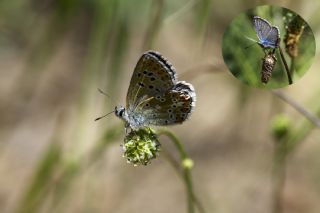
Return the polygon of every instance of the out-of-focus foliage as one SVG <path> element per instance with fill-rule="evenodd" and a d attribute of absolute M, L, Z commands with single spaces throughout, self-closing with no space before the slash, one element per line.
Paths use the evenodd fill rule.
<path fill-rule="evenodd" d="M 111 112 L 118 103 L 125 105 L 125 97 L 132 72 L 138 59 L 145 50 L 152 49 L 161 52 L 176 68 L 179 78 L 193 84 L 197 94 L 197 103 L 191 118 L 182 125 L 170 127 L 181 141 L 188 154 L 177 168 L 188 172 L 186 183 L 190 180 L 192 167 L 194 189 L 208 212 L 251 212 L 268 213 L 272 211 L 270 200 L 274 197 L 270 180 L 274 139 L 270 131 L 270 121 L 275 114 L 286 113 L 294 123 L 289 134 L 280 141 L 296 149 L 287 161 L 288 166 L 287 175 L 286 189 L 282 198 L 284 209 L 288 212 L 319 212 L 319 142 L 319 133 L 310 122 L 268 92 L 248 87 L 240 83 L 231 76 L 223 64 L 221 49 L 223 33 L 232 19 L 240 13 L 263 3 L 277 3 L 298 12 L 310 25 L 305 27 L 299 42 L 299 56 L 294 59 L 296 82 L 285 91 L 305 106 L 315 106 L 313 110 L 319 113 L 319 50 L 309 72 L 297 82 L 303 69 L 310 66 L 308 53 L 314 48 L 309 32 L 312 27 L 317 43 L 319 39 L 320 14 L 318 0 L 281 2 L 271 1 L 258 2 L 245 0 L 240 1 L 186 0 L 38 0 L 1 0 L 0 5 L 0 206 L 0 212 L 151 212 L 186 212 L 186 195 L 185 186 L 167 162 L 179 162 L 180 157 L 166 137 L 158 137 L 164 152 L 146 167 L 132 167 L 122 156 L 121 144 L 125 136 L 123 124 L 112 115 L 94 123 L 95 118 L 107 112 Z M 222 46 L 239 55 L 240 63 L 246 73 L 246 80 L 258 83 L 263 53 L 258 45 L 244 49 L 251 42 L 242 35 L 256 38 L 251 21 L 244 15 L 235 20 L 244 26 L 233 33 L 239 35 Z M 272 78 L 283 80 L 282 67 L 276 67 Z M 269 19 L 273 24 L 280 25 L 282 33 L 284 29 L 281 18 Z M 273 15 L 265 11 L 255 11 L 259 15 L 268 19 Z M 96 91 L 99 87 L 111 97 L 104 97 Z M 268 85 L 279 85 L 277 81 L 271 80 Z M 286 168 L 282 161 L 281 168 Z M 190 198 L 193 192 L 188 192 Z"/>

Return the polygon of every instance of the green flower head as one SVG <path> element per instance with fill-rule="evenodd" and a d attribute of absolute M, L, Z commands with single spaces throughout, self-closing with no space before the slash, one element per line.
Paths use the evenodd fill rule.
<path fill-rule="evenodd" d="M 133 130 L 127 135 L 126 136 L 124 140 L 123 147 L 124 154 L 123 155 L 127 160 L 128 163 L 132 163 L 134 166 L 143 165 L 147 165 L 153 159 L 157 156 L 160 150 L 160 144 L 158 140 L 157 136 L 154 131 L 150 128 L 142 128 L 138 130 L 137 131 Z"/>
<path fill-rule="evenodd" d="M 291 129 L 291 123 L 289 119 L 286 115 L 282 114 L 279 114 L 274 117 L 271 122 L 271 131 L 274 137 L 279 140 L 287 136 L 289 133 Z"/>

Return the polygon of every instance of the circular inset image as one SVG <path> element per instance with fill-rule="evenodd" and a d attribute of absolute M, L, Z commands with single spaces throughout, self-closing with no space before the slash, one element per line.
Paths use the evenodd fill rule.
<path fill-rule="evenodd" d="M 251 86 L 265 88 L 277 88 L 284 87 L 293 83 L 302 77 L 311 65 L 314 57 L 316 48 L 314 35 L 309 25 L 296 13 L 288 9 L 276 6 L 264 5 L 249 10 L 235 17 L 224 33 L 222 49 L 223 57 L 226 64 L 233 75 L 244 83 Z"/>

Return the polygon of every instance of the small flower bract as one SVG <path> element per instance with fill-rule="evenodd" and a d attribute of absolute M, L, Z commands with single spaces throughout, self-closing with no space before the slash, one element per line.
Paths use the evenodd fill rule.
<path fill-rule="evenodd" d="M 138 130 L 133 130 L 125 137 L 123 145 L 124 154 L 123 155 L 127 160 L 128 163 L 132 163 L 134 166 L 143 165 L 147 165 L 153 159 L 157 156 L 160 150 L 160 144 L 158 140 L 157 136 L 154 131 L 150 128 L 142 128 Z"/>

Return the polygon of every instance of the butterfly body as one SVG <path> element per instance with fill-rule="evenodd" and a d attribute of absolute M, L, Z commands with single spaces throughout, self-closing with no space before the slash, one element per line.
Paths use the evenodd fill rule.
<path fill-rule="evenodd" d="M 195 105 L 196 95 L 192 85 L 183 81 L 177 81 L 176 71 L 172 65 L 163 57 L 159 53 L 152 51 L 147 51 L 140 58 L 136 66 L 131 79 L 127 95 L 127 101 L 126 108 L 118 105 L 115 109 L 116 116 L 124 120 L 126 128 L 129 127 L 134 130 L 144 127 L 153 126 L 158 126 L 179 124 L 185 121 L 190 115 Z"/>
<path fill-rule="evenodd" d="M 115 115 L 124 121 L 126 125 L 124 126 L 127 128 L 129 127 L 136 130 L 146 125 L 147 124 L 142 114 L 138 114 L 131 112 L 127 112 L 127 110 L 122 106 L 116 106 L 115 109 Z"/>
<path fill-rule="evenodd" d="M 277 26 L 273 26 L 266 20 L 260 17 L 256 16 L 254 16 L 253 19 L 253 21 L 256 33 L 258 37 L 259 41 L 258 40 L 259 45 L 263 47 L 264 48 L 278 48 L 279 46 L 280 38 L 280 34 L 279 29 Z"/>
<path fill-rule="evenodd" d="M 261 47 L 266 48 L 275 48 L 278 46 L 274 45 L 274 43 L 267 41 L 269 40 L 264 39 L 263 41 L 263 39 L 258 42 Z"/>

